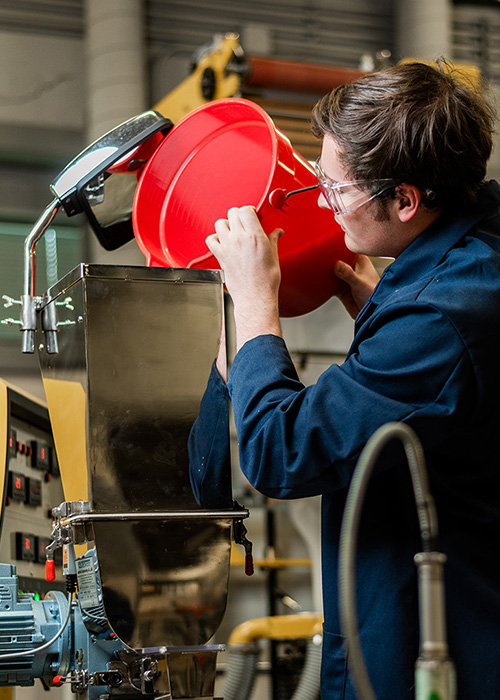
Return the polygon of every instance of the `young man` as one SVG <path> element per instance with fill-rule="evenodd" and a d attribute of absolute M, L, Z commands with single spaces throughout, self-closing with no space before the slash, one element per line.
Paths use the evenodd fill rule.
<path fill-rule="evenodd" d="M 339 531 L 348 486 L 360 452 L 377 427 L 392 420 L 411 424 L 423 444 L 440 526 L 439 548 L 449 557 L 445 568 L 449 649 L 457 669 L 458 700 L 500 698 L 500 567 L 497 556 L 500 535 L 500 461 L 497 437 L 500 416 L 500 187 L 483 182 L 492 145 L 494 112 L 482 98 L 434 67 L 416 63 L 383 70 L 336 89 L 318 103 L 313 114 L 313 130 L 324 139 L 316 170 L 321 188 L 320 206 L 331 206 L 345 233 L 346 245 L 359 255 L 354 268 L 339 263 L 334 270 L 345 283 L 342 300 L 356 320 L 354 340 L 343 366 L 331 366 L 312 387 L 301 385 L 281 335 L 278 304 L 280 277 L 277 243 L 282 231 L 264 232 L 252 207 L 232 208 L 206 242 L 224 270 L 227 288 L 233 299 L 238 351 L 227 383 L 214 369 L 207 393 L 215 412 L 230 394 L 239 438 L 241 467 L 249 481 L 261 492 L 273 498 L 294 498 L 322 494 L 323 595 L 325 617 L 322 680 L 322 700 L 356 698 L 347 671 L 338 618 L 337 564 Z M 418 618 L 414 556 L 420 545 L 412 488 L 402 451 L 395 445 L 385 450 L 366 496 L 357 552 L 357 598 L 361 641 L 370 677 L 378 700 L 414 699 L 413 667 L 418 654 Z M 214 435 L 200 429 L 195 441 L 200 465 L 213 445 Z M 379 282 L 367 255 L 395 257 Z"/>

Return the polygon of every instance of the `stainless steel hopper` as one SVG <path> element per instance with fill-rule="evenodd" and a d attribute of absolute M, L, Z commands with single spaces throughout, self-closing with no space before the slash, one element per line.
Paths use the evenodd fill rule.
<path fill-rule="evenodd" d="M 233 510 L 229 492 L 221 495 L 220 506 L 206 510 L 197 503 L 190 486 L 188 441 L 218 348 L 224 321 L 222 279 L 219 271 L 88 265 L 80 265 L 45 294 L 40 305 L 41 317 L 48 316 L 57 332 L 57 352 L 48 352 L 44 341 L 37 346 L 66 500 L 56 512 L 60 540 L 87 544 L 93 554 L 81 553 L 76 563 L 84 574 L 95 567 L 98 575 L 96 590 L 83 590 L 83 618 L 90 630 L 95 632 L 95 609 L 100 608 L 111 631 L 130 649 L 167 654 L 173 668 L 180 664 L 172 656 L 177 648 L 181 658 L 194 660 L 190 651 L 211 651 L 205 646 L 218 627 L 225 611 L 233 523 L 247 516 L 246 510 Z M 229 441 L 229 427 L 224 425 L 217 438 Z M 194 673 L 182 667 L 181 686 Z"/>

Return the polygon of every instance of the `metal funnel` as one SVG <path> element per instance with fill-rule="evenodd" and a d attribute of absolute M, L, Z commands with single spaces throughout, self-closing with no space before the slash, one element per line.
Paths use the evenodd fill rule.
<path fill-rule="evenodd" d="M 104 610 L 111 628 L 126 646 L 137 649 L 206 644 L 221 622 L 226 602 L 232 525 L 236 515 L 226 497 L 219 512 L 201 510 L 190 487 L 187 439 L 197 415 L 223 327 L 223 288 L 220 271 L 80 265 L 48 291 L 42 302 L 42 314 L 50 315 L 52 327 L 56 323 L 58 352 L 49 354 L 42 342 L 39 347 L 39 358 L 61 472 L 66 501 L 86 501 L 90 505 L 75 523 L 92 531 L 100 573 Z M 229 427 L 222 429 L 218 439 L 229 439 Z"/>

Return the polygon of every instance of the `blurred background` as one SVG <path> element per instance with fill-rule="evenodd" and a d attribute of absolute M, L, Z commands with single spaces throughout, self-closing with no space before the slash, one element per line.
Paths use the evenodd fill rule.
<path fill-rule="evenodd" d="M 243 65 L 245 56 L 367 72 L 409 57 L 433 61 L 439 57 L 477 68 L 498 102 L 500 87 L 500 2 L 493 0 L 479 2 L 448 0 L 234 0 L 230 3 L 217 0 L 0 0 L 0 293 L 18 300 L 21 294 L 23 241 L 37 217 L 52 199 L 48 186 L 60 170 L 87 144 L 125 120 L 160 103 L 189 77 L 202 57 L 229 33 L 238 37 Z M 226 642 L 232 629 L 242 621 L 255 616 L 301 610 L 319 610 L 320 596 L 317 566 L 319 505 L 315 502 L 297 515 L 286 503 L 270 505 L 248 489 L 235 466 L 235 488 L 252 514 L 248 527 L 256 546 L 255 557 L 265 559 L 276 555 L 291 562 L 278 570 L 261 565 L 252 579 L 245 578 L 240 567 L 234 567 L 226 616 L 217 641 Z M 304 382 L 311 383 L 333 362 L 341 362 L 352 338 L 352 322 L 334 298 L 312 313 L 283 321 L 285 337 Z M 144 258 L 134 241 L 114 252 L 104 252 L 82 218 L 58 214 L 38 251 L 38 294 L 81 262 L 144 265 Z M 300 87 L 256 84 L 242 73 L 235 93 L 260 103 L 289 137 L 296 150 L 310 160 L 317 157 L 321 144 L 308 132 L 308 117 L 312 106 L 321 94 Z M 0 325 L 0 376 L 43 400 L 43 393 L 36 356 L 21 354 L 18 327 Z M 500 177 L 500 156 L 497 147 L 490 164 L 490 177 Z M 266 698 L 262 686 L 255 697 Z M 9 308 L 2 316 L 17 314 Z"/>

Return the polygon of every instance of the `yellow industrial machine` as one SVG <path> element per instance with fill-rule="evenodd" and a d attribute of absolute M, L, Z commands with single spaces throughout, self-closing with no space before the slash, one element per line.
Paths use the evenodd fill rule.
<path fill-rule="evenodd" d="M 240 68 L 244 70 L 244 54 L 239 42 L 238 34 L 228 34 L 219 41 L 217 40 L 200 51 L 197 61 L 192 73 L 177 87 L 155 105 L 154 109 L 170 119 L 174 124 L 194 109 L 204 103 L 212 100 L 236 95 L 240 88 L 241 79 Z"/>

